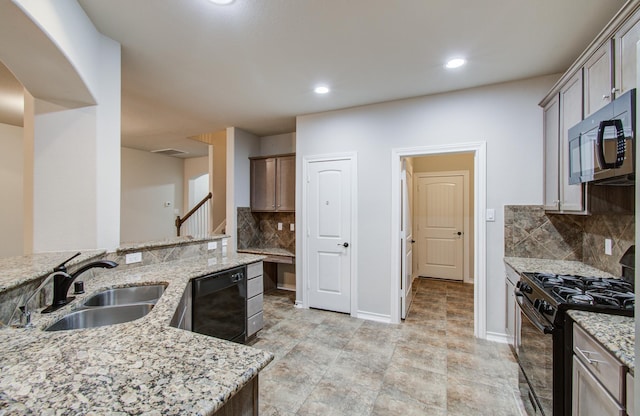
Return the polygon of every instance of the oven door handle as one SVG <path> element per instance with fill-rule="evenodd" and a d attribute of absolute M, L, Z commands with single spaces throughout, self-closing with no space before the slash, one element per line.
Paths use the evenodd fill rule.
<path fill-rule="evenodd" d="M 524 299 L 524 296 L 522 292 L 516 290 L 514 293 L 516 297 L 516 301 L 522 312 L 533 325 L 541 332 L 545 334 L 553 334 L 553 327 L 543 324 L 536 318 L 534 310 L 531 306 L 528 305 Z"/>

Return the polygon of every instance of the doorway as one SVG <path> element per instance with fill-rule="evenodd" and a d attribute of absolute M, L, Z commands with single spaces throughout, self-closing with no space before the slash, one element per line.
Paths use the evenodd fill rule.
<path fill-rule="evenodd" d="M 402 313 L 402 285 L 403 273 L 401 261 L 403 257 L 402 244 L 402 218 L 401 214 L 402 206 L 402 161 L 406 158 L 419 158 L 424 156 L 468 154 L 473 156 L 472 178 L 469 186 L 474 190 L 472 198 L 474 208 L 470 215 L 474 221 L 468 232 L 473 234 L 469 237 L 469 254 L 473 253 L 473 260 L 470 260 L 469 271 L 470 275 L 474 277 L 474 336 L 486 339 L 486 225 L 483 220 L 486 212 L 486 142 L 473 142 L 453 145 L 429 146 L 392 150 L 392 234 L 401 237 L 392 239 L 391 262 L 392 273 L 398 279 L 392 279 L 391 296 L 391 321 L 399 324 Z M 414 176 L 418 175 L 414 165 Z M 414 252 L 413 258 L 417 257 Z"/>
<path fill-rule="evenodd" d="M 356 244 L 355 216 L 357 212 L 356 199 L 356 159 L 354 154 L 337 157 L 323 157 L 305 158 L 303 164 L 303 196 L 302 223 L 306 225 L 305 235 L 302 240 L 306 260 L 303 273 L 305 292 L 302 306 L 350 314 L 354 317 L 357 310 L 355 302 L 356 289 Z"/>

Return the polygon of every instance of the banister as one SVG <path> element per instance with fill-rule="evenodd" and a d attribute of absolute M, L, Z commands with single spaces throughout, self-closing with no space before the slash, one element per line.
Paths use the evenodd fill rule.
<path fill-rule="evenodd" d="M 212 193 L 210 192 L 183 217 L 177 216 L 175 223 L 177 230 L 177 236 L 180 236 L 180 229 L 183 223 L 187 221 L 196 211 L 210 199 L 212 198 Z"/>

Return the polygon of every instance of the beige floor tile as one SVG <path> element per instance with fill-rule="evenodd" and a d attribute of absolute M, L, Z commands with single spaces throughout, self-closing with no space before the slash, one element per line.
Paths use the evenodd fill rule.
<path fill-rule="evenodd" d="M 260 374 L 260 414 L 268 416 L 317 415 L 330 416 L 411 415 L 524 415 L 517 388 L 519 367 L 507 345 L 474 339 L 473 334 L 473 286 L 457 282 L 419 278 L 415 280 L 413 288 L 414 299 L 407 318 L 401 325 L 392 325 L 352 318 L 346 314 L 294 308 L 295 293 L 276 290 L 264 295 L 265 327 L 249 345 L 273 352 L 277 358 Z"/>

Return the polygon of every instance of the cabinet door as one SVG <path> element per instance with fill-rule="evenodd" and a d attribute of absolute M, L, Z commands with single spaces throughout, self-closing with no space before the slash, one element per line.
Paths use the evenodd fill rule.
<path fill-rule="evenodd" d="M 640 11 L 638 11 L 617 31 L 614 37 L 615 57 L 615 81 L 616 95 L 619 95 L 627 91 L 636 87 L 636 72 L 637 68 L 636 55 L 636 45 L 640 38 Z"/>
<path fill-rule="evenodd" d="M 583 119 L 583 91 L 582 72 L 578 71 L 566 84 L 560 91 L 560 135 L 561 139 L 560 144 L 560 162 L 559 166 L 560 170 L 560 210 L 566 212 L 580 212 L 584 210 L 583 188 L 582 184 L 574 185 L 569 185 L 568 138 L 568 129 L 572 127 Z"/>
<path fill-rule="evenodd" d="M 276 194 L 275 190 L 276 178 L 276 158 L 269 158 L 265 159 L 251 159 L 251 207 L 252 211 L 274 211 L 276 208 Z"/>
<path fill-rule="evenodd" d="M 560 209 L 560 192 L 559 188 L 560 176 L 560 155 L 559 151 L 560 143 L 560 111 L 558 94 L 543 108 L 544 136 L 544 210 L 556 211 Z"/>
<path fill-rule="evenodd" d="M 611 101 L 612 75 L 611 42 L 605 42 L 584 65 L 584 111 L 585 117 L 595 112 Z"/>
<path fill-rule="evenodd" d="M 598 381 L 580 361 L 579 361 L 574 354 L 573 359 L 572 416 L 625 416 L 625 411 L 601 385 Z"/>
<path fill-rule="evenodd" d="M 295 211 L 295 156 L 287 156 L 277 158 L 277 187 L 276 191 L 277 197 L 277 211 Z"/>

